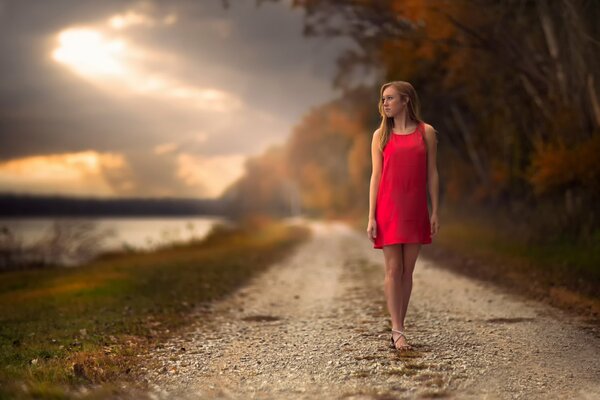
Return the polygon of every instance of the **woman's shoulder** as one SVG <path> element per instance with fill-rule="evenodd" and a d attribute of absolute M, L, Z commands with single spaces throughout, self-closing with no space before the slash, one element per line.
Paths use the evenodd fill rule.
<path fill-rule="evenodd" d="M 421 121 L 424 127 L 425 134 L 432 135 L 434 135 L 438 133 L 438 132 L 432 125 L 425 122 L 426 121 Z"/>
<path fill-rule="evenodd" d="M 431 125 L 423 121 L 422 122 L 422 123 L 424 127 L 423 132 L 424 130 L 424 136 L 428 143 L 429 142 L 437 142 L 437 135 L 438 131 Z"/>

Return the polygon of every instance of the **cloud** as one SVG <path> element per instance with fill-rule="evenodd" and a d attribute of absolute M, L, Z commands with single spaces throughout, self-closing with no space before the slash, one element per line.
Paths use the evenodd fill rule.
<path fill-rule="evenodd" d="M 160 24 L 165 25 L 172 25 L 177 22 L 177 14 L 171 13 L 160 18 L 155 17 L 132 9 L 125 12 L 114 15 L 109 18 L 108 23 L 109 26 L 114 29 L 121 30 L 137 25 L 141 25 L 147 27 L 153 27 Z"/>
<path fill-rule="evenodd" d="M 123 156 L 119 154 L 105 153 L 98 153 L 94 151 L 86 151 L 77 153 L 56 154 L 43 156 L 33 156 L 0 163 L 0 186 L 9 187 L 15 192 L 22 192 L 52 194 L 59 192 L 74 195 L 86 195 L 109 196 L 127 193 L 133 188 L 133 184 L 128 166 Z"/>
<path fill-rule="evenodd" d="M 154 147 L 154 154 L 160 155 L 162 154 L 171 153 L 179 147 L 176 143 L 163 143 L 165 144 L 161 144 Z"/>
<path fill-rule="evenodd" d="M 103 169 L 95 175 L 97 182 L 92 187 L 82 180 L 80 192 L 102 193 L 142 195 L 199 196 L 216 193 L 238 176 L 243 158 L 255 155 L 273 144 L 285 140 L 292 127 L 311 106 L 329 100 L 334 94 L 330 84 L 337 55 L 345 45 L 309 41 L 302 37 L 302 13 L 282 3 L 266 4 L 257 7 L 254 1 L 234 2 L 224 11 L 220 1 L 132 1 L 124 0 L 80 1 L 70 0 L 4 2 L 0 15 L 0 52 L 11 55 L 0 60 L 0 162 L 91 151 L 97 154 L 118 154 L 123 158 L 124 168 Z M 23 188 L 19 180 L 0 180 L 0 191 Z M 36 184 L 26 179 L 31 190 L 51 190 L 39 179 Z M 70 33 L 61 43 L 58 35 Z"/>
<path fill-rule="evenodd" d="M 117 96 L 127 96 L 131 94 L 150 96 L 163 101 L 181 101 L 181 107 L 194 107 L 216 112 L 234 111 L 243 107 L 243 102 L 239 97 L 220 88 L 208 87 L 198 87 L 182 81 L 154 65 L 148 55 L 152 53 L 126 38 L 112 37 L 110 32 L 103 32 L 92 26 L 64 28 L 57 36 L 57 46 L 52 52 L 52 58 L 101 89 Z M 165 55 L 165 59 L 174 59 L 168 55 Z"/>
<path fill-rule="evenodd" d="M 208 197 L 215 197 L 221 194 L 229 183 L 240 177 L 243 173 L 246 156 L 242 154 L 209 157 L 196 155 L 184 152 L 176 152 L 176 143 L 166 143 L 155 147 L 156 157 L 151 159 L 134 154 L 128 157 L 122 154 L 100 153 L 93 151 L 27 157 L 0 163 L 0 187 L 11 187 L 13 192 L 47 194 L 63 193 L 73 195 L 88 195 L 118 197 L 136 195 L 173 197 L 177 195 Z M 142 168 L 131 168 L 140 162 L 144 164 L 151 163 L 154 167 L 142 164 Z M 146 171 L 142 176 L 136 176 L 140 171 Z M 144 178 L 149 176 L 148 172 L 152 172 L 152 179 Z"/>
<path fill-rule="evenodd" d="M 216 197 L 222 194 L 227 186 L 238 178 L 243 175 L 246 156 L 242 154 L 223 156 L 204 157 L 186 153 L 180 153 L 177 157 L 177 175 L 187 186 L 203 188 L 209 197 Z"/>

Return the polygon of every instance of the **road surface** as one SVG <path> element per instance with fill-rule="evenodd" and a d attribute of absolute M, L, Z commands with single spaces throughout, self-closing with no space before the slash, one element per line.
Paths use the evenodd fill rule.
<path fill-rule="evenodd" d="M 454 274 L 420 255 L 415 269 L 412 295 L 406 319 L 406 334 L 415 351 L 399 352 L 388 347 L 390 323 L 383 292 L 383 252 L 373 248 L 366 236 L 341 223 L 309 221 L 314 237 L 299 247 L 287 258 L 254 278 L 247 286 L 209 307 L 199 308 L 189 329 L 145 355 L 140 377 L 152 386 L 149 398 L 222 399 L 403 399 L 426 398 L 487 399 L 600 399 L 600 338 L 574 317 L 547 305 L 515 296 L 491 285 Z"/>

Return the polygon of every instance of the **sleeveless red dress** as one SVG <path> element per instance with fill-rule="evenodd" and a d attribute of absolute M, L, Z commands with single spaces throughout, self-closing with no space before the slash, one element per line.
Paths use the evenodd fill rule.
<path fill-rule="evenodd" d="M 427 150 L 424 135 L 424 122 L 420 122 L 412 133 L 406 134 L 400 134 L 390 133 L 390 137 L 383 151 L 383 161 L 381 177 L 377 194 L 375 215 L 376 225 L 376 236 L 372 247 L 379 249 L 387 245 L 402 243 L 415 243 L 428 244 L 432 242 L 430 228 L 430 221 L 427 203 Z"/>

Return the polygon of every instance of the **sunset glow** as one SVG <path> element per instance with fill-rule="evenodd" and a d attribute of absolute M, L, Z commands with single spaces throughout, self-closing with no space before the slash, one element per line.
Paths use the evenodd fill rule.
<path fill-rule="evenodd" d="M 126 161 L 120 154 L 108 153 L 100 153 L 93 151 L 27 157 L 0 163 L 0 185 L 13 187 L 16 192 L 23 191 L 48 194 L 55 193 L 58 189 L 62 193 L 77 195 L 89 194 L 94 195 L 115 195 L 122 191 L 126 191 L 132 184 L 127 180 L 128 167 Z M 107 176 L 120 177 L 111 181 L 107 180 Z"/>

